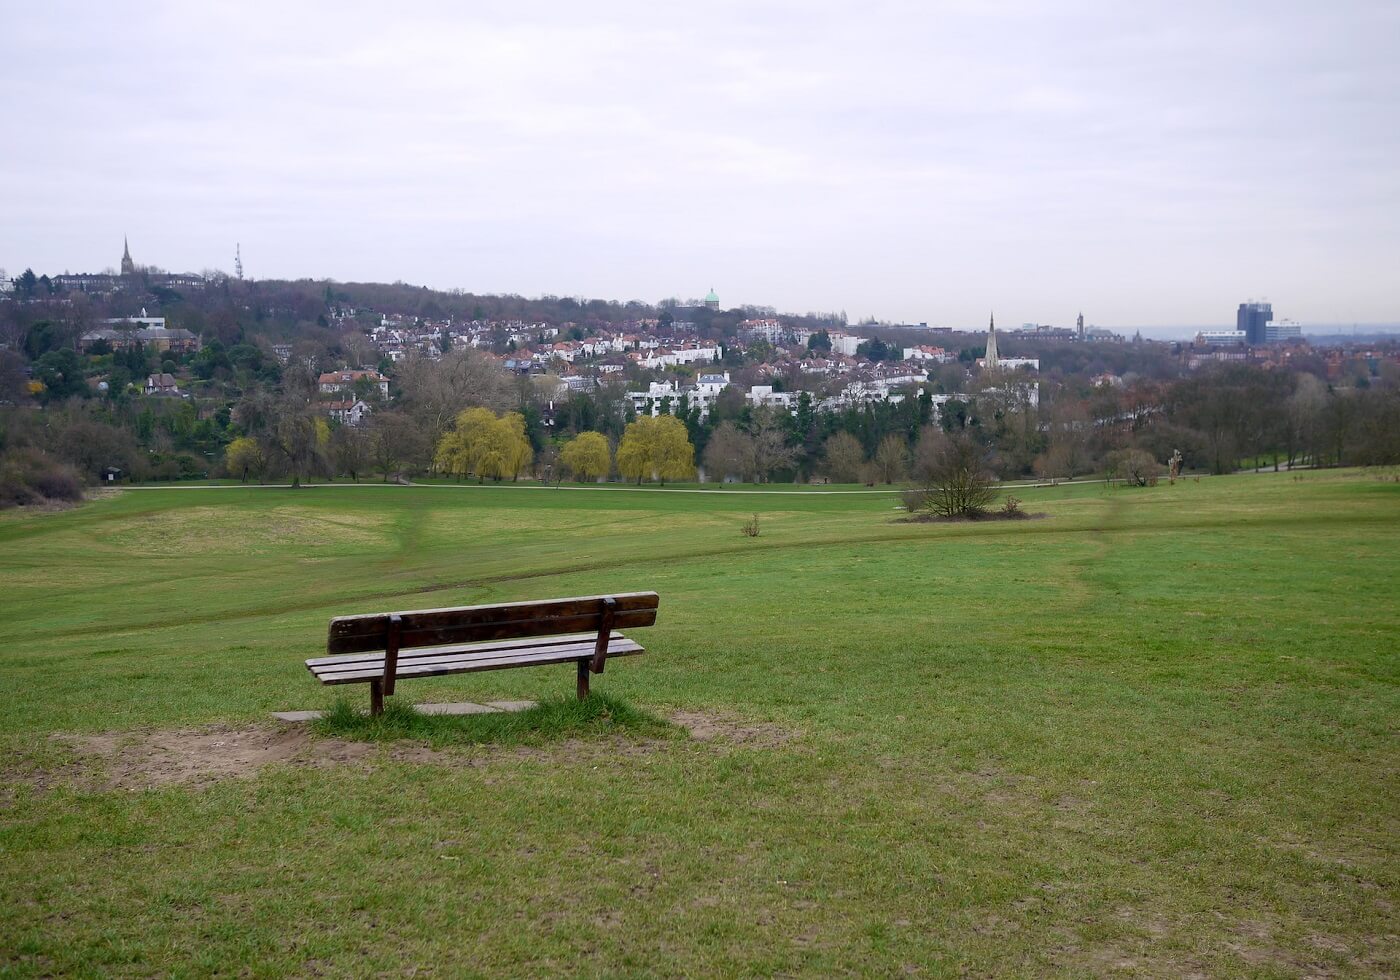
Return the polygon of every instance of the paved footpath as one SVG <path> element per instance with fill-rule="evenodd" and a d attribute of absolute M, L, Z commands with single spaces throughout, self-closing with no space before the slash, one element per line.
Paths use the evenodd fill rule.
<path fill-rule="evenodd" d="M 828 490 L 823 489 L 797 490 L 672 488 L 622 485 L 563 486 L 529 483 L 456 484 L 384 483 L 352 483 L 302 483 L 298 489 L 344 489 L 365 488 L 478 491 L 536 490 L 541 491 L 621 492 L 749 495 L 841 495 L 901 493 L 909 487 L 892 487 L 884 489 Z M 194 491 L 273 489 L 292 489 L 292 484 L 253 484 L 185 485 L 167 485 L 111 486 L 101 488 L 122 491 L 152 491 L 171 490 Z M 1103 484 L 1107 480 L 1078 480 L 1070 482 L 1053 484 L 1035 483 L 1011 483 L 994 485 L 994 489 L 1050 489 L 1061 486 Z"/>

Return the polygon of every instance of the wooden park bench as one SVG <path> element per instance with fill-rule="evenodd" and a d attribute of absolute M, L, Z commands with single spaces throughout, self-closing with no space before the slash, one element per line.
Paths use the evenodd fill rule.
<path fill-rule="evenodd" d="M 384 697 L 395 693 L 396 680 L 568 662 L 576 663 L 578 698 L 589 696 L 589 673 L 603 673 L 607 658 L 644 653 L 644 648 L 615 630 L 654 625 L 660 598 L 653 591 L 612 595 L 335 617 L 330 622 L 326 656 L 305 661 L 308 668 L 323 684 L 369 683 L 372 715 L 382 714 Z"/>

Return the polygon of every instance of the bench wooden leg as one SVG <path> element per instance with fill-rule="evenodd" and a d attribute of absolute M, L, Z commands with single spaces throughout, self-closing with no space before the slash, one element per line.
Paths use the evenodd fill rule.
<path fill-rule="evenodd" d="M 586 700 L 589 696 L 589 659 L 584 658 L 577 661 L 577 696 L 579 700 Z"/>
<path fill-rule="evenodd" d="M 383 684 L 382 679 L 375 679 L 370 682 L 371 703 L 370 712 L 372 716 L 382 715 L 384 708 Z"/>

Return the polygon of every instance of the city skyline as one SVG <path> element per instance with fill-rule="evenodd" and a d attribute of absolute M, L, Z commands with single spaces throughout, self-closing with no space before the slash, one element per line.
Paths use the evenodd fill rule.
<path fill-rule="evenodd" d="M 1400 17 L 1391 4 L 1355 2 L 1321 10 L 1307 4 L 1064 5 L 1050 14 L 1032 4 L 867 4 L 857 17 L 837 5 L 724 5 L 700 12 L 615 2 L 585 11 L 562 5 L 415 7 L 382 24 L 373 7 L 248 5 L 191 9 L 142 2 L 117 10 L 50 6 L 16 15 L 0 45 L 0 78 L 14 95 L 16 131 L 40 135 L 0 164 L 15 193 L 0 205 L 0 266 L 11 272 L 95 271 L 116 264 L 111 243 L 129 235 L 135 260 L 179 272 L 231 267 L 238 242 L 250 277 L 410 282 L 477 292 L 656 300 L 698 297 L 713 284 L 726 303 L 974 327 L 994 304 L 1010 326 L 1032 320 L 1070 326 L 1078 310 L 1103 327 L 1223 326 L 1241 301 L 1269 297 L 1281 314 L 1306 324 L 1392 324 L 1400 315 L 1390 273 L 1400 255 L 1400 95 L 1392 48 Z"/>
<path fill-rule="evenodd" d="M 1217 323 L 1193 324 L 1130 323 L 1103 323 L 1087 322 L 1086 326 L 1103 328 L 1128 333 L 1140 331 L 1146 339 L 1167 340 L 1187 340 L 1203 329 L 1228 329 L 1230 325 L 1223 319 Z M 1336 336 L 1354 333 L 1400 333 L 1400 322 L 1389 321 L 1347 322 L 1299 322 L 1306 336 Z M 136 269 L 159 268 L 171 273 L 182 274 L 179 268 L 167 268 L 157 263 L 134 262 L 129 255 L 129 241 L 124 237 L 122 267 L 110 264 L 94 270 L 74 270 L 66 268 L 55 274 L 62 276 L 75 274 L 122 275 L 128 261 L 132 261 Z M 908 326 L 923 324 L 936 327 L 948 327 L 966 333 L 982 333 L 984 328 L 976 324 L 958 324 L 924 317 L 899 321 L 877 318 L 877 325 Z M 1018 321 L 1007 328 L 1013 332 L 1019 327 L 1033 324 L 1066 327 L 1071 324 L 1041 318 L 1034 321 Z M 620 297 L 585 296 L 580 294 L 572 297 L 581 302 L 592 299 L 622 302 L 629 301 Z M 706 302 L 705 298 L 685 294 L 672 297 L 697 305 Z M 349 281 L 326 277 L 312 277 L 311 282 L 345 282 Z M 452 288 L 412 282 L 412 285 L 445 291 Z M 800 315 L 806 311 L 778 309 L 779 315 Z M 851 327 L 870 326 L 868 322 L 851 319 Z M 739 305 L 768 307 L 772 305 L 756 301 Z M 651 305 L 663 301 L 628 297 Z M 1083 321 L 1083 314 L 1081 309 L 1075 316 L 1076 321 Z M 235 263 L 242 259 L 236 246 Z M 1258 302 L 1269 304 L 1268 297 L 1261 297 Z M 12 274 L 0 268 L 0 276 Z M 1254 303 L 1256 298 L 1251 297 L 1245 302 Z M 478 295 L 493 295 L 482 290 Z M 1281 314 L 1282 319 L 1294 320 Z M 230 270 L 219 270 L 228 275 Z"/>

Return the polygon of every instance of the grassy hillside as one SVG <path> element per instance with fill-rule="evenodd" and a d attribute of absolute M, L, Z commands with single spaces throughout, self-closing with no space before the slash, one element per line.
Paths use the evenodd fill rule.
<path fill-rule="evenodd" d="M 0 968 L 14 974 L 204 972 L 368 974 L 430 968 L 441 974 L 958 972 L 1204 974 L 1394 973 L 1396 957 L 1400 597 L 1400 486 L 1364 472 L 1218 478 L 1130 492 L 1089 485 L 1017 492 L 1041 521 L 932 525 L 899 524 L 894 494 L 737 495 L 453 487 L 131 491 L 66 513 L 0 517 L 0 742 L 8 775 L 0 809 Z M 538 748 L 338 749 L 231 778 L 135 785 L 93 772 L 78 745 L 259 737 L 270 710 L 331 705 L 300 662 L 324 649 L 326 619 L 348 613 L 638 589 L 662 594 L 661 620 L 637 636 L 652 652 L 611 664 L 595 686 L 655 714 L 696 720 L 716 738 L 588 737 Z M 572 689 L 571 667 L 404 682 L 399 697 L 419 701 L 536 698 Z M 739 526 L 757 511 L 762 535 L 747 539 Z"/>

